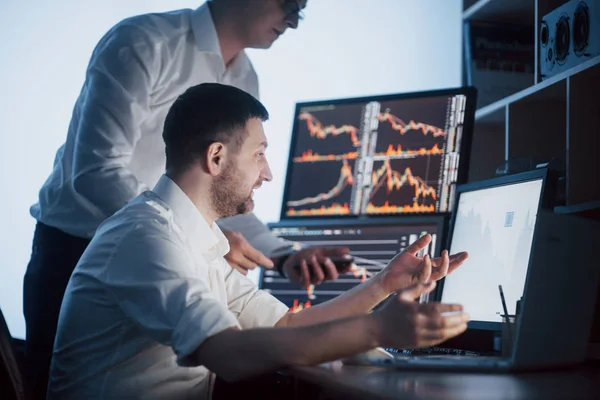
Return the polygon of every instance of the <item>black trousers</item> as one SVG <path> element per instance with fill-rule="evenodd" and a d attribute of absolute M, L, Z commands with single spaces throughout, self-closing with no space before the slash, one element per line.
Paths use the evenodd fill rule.
<path fill-rule="evenodd" d="M 34 233 L 31 258 L 28 264 L 23 283 L 23 309 L 26 326 L 25 373 L 29 396 L 33 399 L 45 399 L 54 340 L 56 332 L 59 313 L 64 293 L 70 277 L 76 265 L 87 246 L 90 240 L 69 235 L 57 229 L 38 222 Z"/>

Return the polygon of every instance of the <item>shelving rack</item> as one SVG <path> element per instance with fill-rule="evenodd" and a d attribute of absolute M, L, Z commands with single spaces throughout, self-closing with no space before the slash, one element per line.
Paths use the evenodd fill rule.
<path fill-rule="evenodd" d="M 568 1 L 564 0 L 463 0 L 463 26 L 470 21 L 520 24 L 532 29 L 534 34 L 534 72 L 530 86 L 478 108 L 476 112 L 468 181 L 490 178 L 505 160 L 521 157 L 531 157 L 537 160 L 563 159 L 565 168 L 565 204 L 555 208 L 555 213 L 570 214 L 600 220 L 600 56 L 595 56 L 561 73 L 542 80 L 540 72 L 540 58 L 539 29 L 543 17 Z M 589 358 L 600 359 L 600 285 L 594 322 L 590 338 Z"/>

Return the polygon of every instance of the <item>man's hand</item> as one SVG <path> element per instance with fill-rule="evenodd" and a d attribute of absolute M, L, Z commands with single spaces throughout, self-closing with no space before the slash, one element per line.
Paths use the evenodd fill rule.
<path fill-rule="evenodd" d="M 248 270 L 253 270 L 259 265 L 270 269 L 274 267 L 273 261 L 252 246 L 250 244 L 241 233 L 226 230 L 222 230 L 229 242 L 230 246 L 230 252 L 224 256 L 225 258 L 231 266 L 232 268 L 236 269 L 243 274 L 247 276 Z"/>
<path fill-rule="evenodd" d="M 346 267 L 342 269 L 337 269 L 330 257 L 334 257 L 338 258 L 343 257 L 349 253 L 349 248 L 345 247 L 328 248 L 324 247 L 311 247 L 299 251 L 288 257 L 282 268 L 291 281 L 303 286 L 307 286 L 311 284 L 317 285 L 326 280 L 336 280 L 339 276 L 339 274 L 348 272 L 351 267 L 351 263 Z"/>
<path fill-rule="evenodd" d="M 447 250 L 443 251 L 441 257 L 432 259 L 427 255 L 424 257 L 418 257 L 417 253 L 428 245 L 432 239 L 431 235 L 427 234 L 420 238 L 412 244 L 404 251 L 395 256 L 381 273 L 375 277 L 379 281 L 386 293 L 391 293 L 415 284 L 439 280 L 459 267 L 468 258 L 468 253 L 464 252 L 449 256 Z"/>
<path fill-rule="evenodd" d="M 413 301 L 422 294 L 430 292 L 436 287 L 435 282 L 431 281 L 427 284 L 419 283 L 413 285 L 397 294 L 391 296 L 382 308 L 374 313 L 378 330 L 378 342 L 385 347 L 408 348 L 433 346 L 443 342 L 465 331 L 469 318 L 468 314 L 464 313 L 462 305 L 457 304 L 429 303 L 422 304 Z"/>

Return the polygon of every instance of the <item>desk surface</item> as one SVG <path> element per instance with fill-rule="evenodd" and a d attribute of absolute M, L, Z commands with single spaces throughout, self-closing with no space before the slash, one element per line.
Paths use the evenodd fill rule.
<path fill-rule="evenodd" d="M 405 371 L 386 368 L 361 366 L 347 366 L 337 361 L 314 367 L 294 367 L 288 373 L 299 379 L 317 385 L 326 392 L 340 398 L 377 399 L 399 398 L 406 399 L 473 400 L 488 399 L 596 399 L 600 397 L 600 367 L 586 367 L 559 371 L 509 374 L 439 372 Z"/>

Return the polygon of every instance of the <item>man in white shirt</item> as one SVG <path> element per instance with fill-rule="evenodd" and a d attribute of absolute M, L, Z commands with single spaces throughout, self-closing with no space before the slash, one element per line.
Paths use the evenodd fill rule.
<path fill-rule="evenodd" d="M 432 241 L 430 236 L 423 237 L 394 259 L 375 277 L 333 300 L 292 314 L 287 307 L 229 265 L 224 257 L 229 251 L 228 242 L 216 223 L 219 218 L 246 213 L 253 209 L 253 191 L 273 178 L 265 155 L 267 141 L 261 124 L 269 115 L 261 103 L 245 91 L 226 85 L 207 83 L 191 87 L 175 102 L 167 115 L 163 135 L 166 145 L 166 174 L 160 178 L 153 191 L 144 192 L 102 223 L 71 276 L 61 308 L 48 389 L 48 399 L 144 398 L 210 399 L 215 373 L 227 381 L 235 381 L 291 365 L 308 365 L 347 356 L 377 347 L 417 347 L 437 344 L 464 331 L 468 318 L 460 305 L 435 303 L 420 304 L 413 299 L 434 288 L 433 282 L 458 267 L 467 256 L 463 253 L 450 258 L 445 250 L 439 260 L 417 257 L 417 252 Z M 388 302 L 376 311 L 368 312 L 391 294 Z"/>
<path fill-rule="evenodd" d="M 33 389 L 32 397 L 40 397 L 45 391 L 58 314 L 66 284 L 75 265 L 99 224 L 140 193 L 154 186 L 164 171 L 165 151 L 161 136 L 165 115 L 175 99 L 189 87 L 204 82 L 220 82 L 238 87 L 258 98 L 258 79 L 244 48 L 268 48 L 288 28 L 295 29 L 306 0 L 213 0 L 194 10 L 184 10 L 136 16 L 122 21 L 107 32 L 95 48 L 90 60 L 84 85 L 75 105 L 65 144 L 57 151 L 53 171 L 41 189 L 38 203 L 31 207 L 31 214 L 38 222 L 33 240 L 32 253 L 24 281 L 24 312 L 26 323 L 26 368 L 29 384 Z M 229 240 L 231 249 L 225 258 L 243 273 L 260 265 L 271 268 L 276 264 L 280 272 L 300 284 L 317 284 L 327 279 L 336 279 L 339 272 L 328 257 L 346 254 L 349 249 L 303 249 L 294 253 L 293 243 L 277 240 L 253 213 L 223 219 L 218 222 Z M 314 271 L 309 275 L 306 260 Z M 300 271 L 293 265 L 304 265 Z M 288 257 L 275 257 L 285 253 Z"/>

